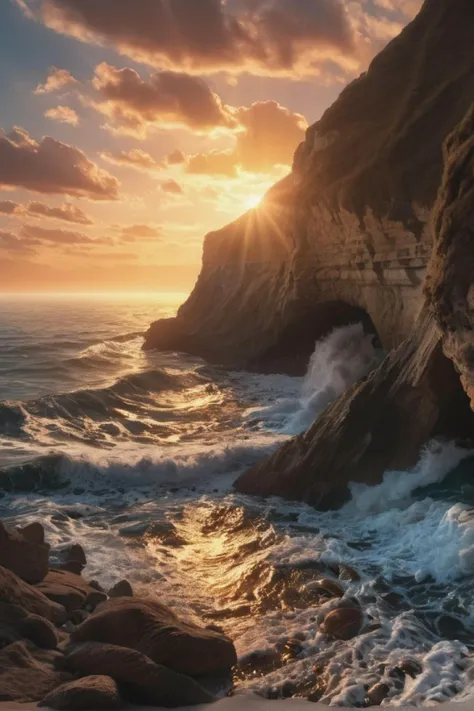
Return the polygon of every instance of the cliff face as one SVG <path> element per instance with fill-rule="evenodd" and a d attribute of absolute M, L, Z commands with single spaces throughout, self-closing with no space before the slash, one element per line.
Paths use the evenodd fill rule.
<path fill-rule="evenodd" d="M 445 142 L 445 158 L 446 168 L 438 198 L 433 213 L 433 221 L 435 233 L 435 243 L 426 281 L 426 294 L 442 334 L 444 352 L 454 363 L 461 377 L 462 384 L 474 408 L 474 105 L 463 121 Z"/>
<path fill-rule="evenodd" d="M 145 348 L 171 349 L 191 352 L 224 364 L 290 372 L 303 372 L 316 340 L 336 326 L 363 320 L 367 328 L 376 331 L 387 350 L 399 345 L 410 334 L 422 304 L 422 284 L 432 245 L 429 216 L 442 175 L 442 142 L 466 112 L 474 94 L 474 54 L 472 48 L 473 0 L 427 0 L 418 17 L 374 60 L 367 73 L 347 87 L 321 120 L 308 130 L 306 140 L 297 150 L 292 173 L 270 191 L 262 205 L 222 230 L 206 236 L 202 270 L 195 289 L 176 317 L 153 324 L 147 335 Z"/>

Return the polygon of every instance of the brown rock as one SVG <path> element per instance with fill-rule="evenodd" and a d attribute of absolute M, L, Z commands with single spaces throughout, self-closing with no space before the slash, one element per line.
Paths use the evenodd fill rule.
<path fill-rule="evenodd" d="M 145 655 L 133 649 L 94 642 L 85 642 L 71 647 L 67 652 L 66 660 L 69 668 L 82 674 L 98 674 L 110 676 L 119 682 L 128 699 L 136 703 L 153 704 L 170 708 L 212 702 L 214 698 L 191 678 L 175 672 L 170 669 L 155 663 Z"/>
<path fill-rule="evenodd" d="M 319 629 L 330 637 L 343 640 L 349 640 L 358 635 L 363 627 L 364 616 L 360 608 L 341 607 L 331 611 L 326 615 Z"/>
<path fill-rule="evenodd" d="M 66 679 L 67 675 L 56 670 L 55 665 L 61 654 L 57 652 L 38 650 L 32 643 L 22 641 L 13 643 L 0 651 L 0 701 L 15 701 L 23 703 L 37 701 L 41 699 Z"/>
<path fill-rule="evenodd" d="M 38 647 L 46 649 L 55 649 L 58 644 L 58 639 L 56 631 L 52 623 L 42 617 L 29 613 L 18 627 L 18 629 L 21 635 L 32 642 Z"/>
<path fill-rule="evenodd" d="M 230 669 L 237 661 L 234 645 L 229 638 L 222 634 L 181 621 L 170 609 L 152 599 L 130 598 L 113 598 L 101 604 L 96 611 L 72 633 L 71 639 L 75 642 L 94 641 L 131 648 L 143 653 L 157 664 L 162 664 L 178 672 L 192 676 L 206 675 Z"/>
<path fill-rule="evenodd" d="M 123 704 L 116 682 L 108 676 L 91 676 L 64 684 L 47 695 L 38 706 L 61 711 L 91 711 L 115 709 L 121 708 Z"/>
<path fill-rule="evenodd" d="M 93 580 L 89 581 L 89 586 L 101 592 L 105 592 L 105 591 L 102 585 L 96 580 Z"/>
<path fill-rule="evenodd" d="M 68 561 L 64 563 L 58 564 L 57 569 L 72 573 L 79 576 L 82 572 L 84 568 L 84 565 L 78 561 L 72 560 L 73 561 Z"/>
<path fill-rule="evenodd" d="M 67 615 L 65 608 L 61 605 L 54 602 L 49 599 L 36 587 L 30 586 L 9 570 L 0 567 L 0 602 L 7 603 L 18 606 L 22 608 L 29 613 L 45 618 L 55 624 L 60 625 L 66 621 Z"/>
<path fill-rule="evenodd" d="M 133 597 L 134 593 L 131 585 L 128 580 L 122 580 L 115 585 L 110 589 L 108 593 L 109 597 Z"/>
<path fill-rule="evenodd" d="M 361 580 L 359 573 L 353 568 L 349 566 L 342 564 L 338 564 L 338 575 L 341 580 L 346 581 L 356 582 Z"/>
<path fill-rule="evenodd" d="M 26 526 L 26 527 L 18 529 L 19 532 L 23 537 L 26 540 L 37 545 L 45 545 L 45 534 L 43 526 L 38 522 L 34 522 Z"/>
<path fill-rule="evenodd" d="M 321 594 L 331 598 L 338 597 L 343 597 L 345 591 L 343 587 L 335 581 L 328 578 L 322 578 L 312 583 L 312 587 L 321 591 Z"/>
<path fill-rule="evenodd" d="M 423 669 L 421 664 L 417 660 L 410 658 L 404 658 L 398 665 L 401 670 L 406 674 L 414 678 L 422 673 Z"/>
<path fill-rule="evenodd" d="M 79 609 L 88 604 L 93 608 L 106 599 L 106 595 L 90 587 L 81 576 L 62 570 L 50 570 L 45 578 L 36 588 L 51 600 L 60 604 L 69 612 Z"/>
<path fill-rule="evenodd" d="M 73 544 L 67 551 L 65 561 L 76 561 L 83 564 L 86 567 L 87 561 L 86 555 L 83 548 L 80 544 Z"/>
<path fill-rule="evenodd" d="M 32 584 L 40 582 L 47 575 L 49 560 L 49 550 L 47 546 L 38 544 L 30 541 L 17 531 L 9 530 L 0 522 L 0 566 L 10 570 L 25 581 Z"/>
<path fill-rule="evenodd" d="M 376 683 L 368 690 L 367 695 L 367 706 L 379 706 L 382 702 L 386 698 L 390 691 L 390 687 L 384 683 Z"/>

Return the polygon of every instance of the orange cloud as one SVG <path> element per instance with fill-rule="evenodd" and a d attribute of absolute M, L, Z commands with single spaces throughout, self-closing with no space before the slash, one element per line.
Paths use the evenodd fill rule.
<path fill-rule="evenodd" d="M 45 112 L 45 117 L 55 120 L 59 122 L 69 124 L 75 126 L 79 125 L 79 116 L 75 110 L 66 106 L 61 105 L 50 109 Z"/>
<path fill-rule="evenodd" d="M 134 69 L 127 68 L 119 69 L 104 62 L 96 67 L 93 85 L 98 94 L 98 98 L 90 100 L 91 105 L 110 120 L 110 127 L 117 132 L 129 134 L 143 138 L 150 127 L 160 124 L 183 126 L 199 131 L 205 132 L 216 128 L 233 126 L 235 122 L 228 108 L 222 105 L 220 98 L 212 92 L 206 83 L 197 77 L 169 72 L 159 72 L 147 79 L 142 79 Z"/>
<path fill-rule="evenodd" d="M 70 72 L 64 69 L 59 69 L 55 67 L 52 67 L 49 75 L 43 84 L 39 83 L 34 92 L 36 94 L 51 93 L 59 90 L 69 85 L 78 83 L 77 81 Z"/>
<path fill-rule="evenodd" d="M 162 237 L 162 231 L 160 227 L 140 224 L 122 227 L 116 227 L 116 229 L 120 231 L 122 241 L 128 242 L 132 242 L 149 241 L 147 240 L 156 241 Z"/>
<path fill-rule="evenodd" d="M 22 255 L 31 256 L 36 254 L 36 250 L 34 249 L 35 241 L 31 241 L 27 239 L 21 239 L 10 232 L 0 230 L 0 251 L 9 253 L 18 256 Z"/>
<path fill-rule="evenodd" d="M 83 233 L 60 229 L 51 229 L 27 224 L 22 226 L 21 231 L 21 235 L 28 239 L 38 240 L 39 243 L 43 242 L 61 245 L 82 244 L 88 244 L 92 245 L 96 244 L 113 246 L 115 244 L 113 240 L 107 237 L 94 239 Z"/>
<path fill-rule="evenodd" d="M 85 225 L 92 225 L 93 223 L 81 209 L 71 204 L 66 203 L 58 207 L 53 207 L 38 201 L 31 201 L 25 205 L 18 204 L 12 201 L 0 201 L 0 214 L 15 216 L 22 216 L 27 215 L 33 217 L 45 217 L 51 219 L 55 219 L 62 220 L 67 222 Z"/>
<path fill-rule="evenodd" d="M 177 69 L 199 74 L 226 71 L 233 74 L 248 72 L 264 75 L 293 75 L 298 72 L 314 76 L 316 64 L 329 58 L 350 57 L 356 53 L 356 38 L 343 0 L 234 0 L 228 3 L 221 0 L 133 0 L 39 0 L 16 0 L 19 5 L 51 28 L 86 42 L 111 45 L 123 54 L 158 67 Z"/>
<path fill-rule="evenodd" d="M 143 171 L 152 171 L 158 169 L 161 165 L 156 161 L 146 152 L 140 149 L 132 149 L 128 151 L 123 150 L 114 153 L 108 152 L 101 153 L 102 158 L 112 164 L 128 166 Z"/>
<path fill-rule="evenodd" d="M 214 150 L 208 153 L 202 153 L 189 156 L 187 159 L 186 172 L 194 174 L 220 175 L 234 178 L 237 174 L 238 160 L 238 156 L 235 150 L 225 151 Z"/>
<path fill-rule="evenodd" d="M 7 134 L 0 130 L 0 188 L 22 188 L 35 192 L 47 194 L 64 194 L 87 197 L 94 200 L 112 200 L 118 198 L 119 183 L 117 179 L 88 159 L 84 153 L 79 149 L 49 137 L 43 137 L 39 142 L 30 137 L 26 130 L 17 127 Z"/>
<path fill-rule="evenodd" d="M 174 194 L 183 194 L 183 190 L 181 186 L 173 179 L 169 179 L 169 180 L 162 182 L 160 187 L 162 191 L 167 193 Z"/>

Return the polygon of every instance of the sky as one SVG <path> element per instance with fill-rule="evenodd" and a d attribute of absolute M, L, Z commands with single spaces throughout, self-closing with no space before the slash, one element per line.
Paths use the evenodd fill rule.
<path fill-rule="evenodd" d="M 295 149 L 304 138 L 306 128 L 317 120 L 347 84 L 365 70 L 372 59 L 418 12 L 421 0 L 0 0 L 0 96 L 0 291 L 36 292 L 185 291 L 191 289 L 200 267 L 204 234 L 221 227 L 258 204 L 267 189 L 290 171 Z"/>

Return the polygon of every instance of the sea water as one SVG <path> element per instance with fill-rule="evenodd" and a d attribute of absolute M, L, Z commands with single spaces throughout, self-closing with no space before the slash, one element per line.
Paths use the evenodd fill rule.
<path fill-rule="evenodd" d="M 472 453 L 449 442 L 430 442 L 413 471 L 386 473 L 380 486 L 351 485 L 352 500 L 341 511 L 320 513 L 303 504 L 249 498 L 235 493 L 231 487 L 238 474 L 271 452 L 291 436 L 305 430 L 330 402 L 378 365 L 382 355 L 359 323 L 338 329 L 316 344 L 305 378 L 231 372 L 184 354 L 143 352 L 143 333 L 154 319 L 175 314 L 183 295 L 161 294 L 138 296 L 0 297 L 0 468 L 16 481 L 25 462 L 32 473 L 21 491 L 0 498 L 0 519 L 15 526 L 39 519 L 45 527 L 53 559 L 73 541 L 82 544 L 89 560 L 84 575 L 107 586 L 127 577 L 139 593 L 155 596 L 186 617 L 222 627 L 234 639 L 241 663 L 235 677 L 236 693 L 258 693 L 269 698 L 307 695 L 317 668 L 321 701 L 331 705 L 360 706 L 369 687 L 381 680 L 391 688 L 383 705 L 428 704 L 471 696 L 474 679 L 472 652 L 474 645 L 474 498 Z M 322 599 L 314 592 L 322 569 L 326 578 L 337 565 L 350 566 L 358 575 L 344 582 L 344 600 L 361 604 L 367 621 L 363 634 L 347 642 L 329 640 L 319 632 L 319 621 L 340 601 Z M 420 670 L 413 678 L 398 671 L 407 659 Z M 277 665 L 254 664 L 286 648 Z"/>

